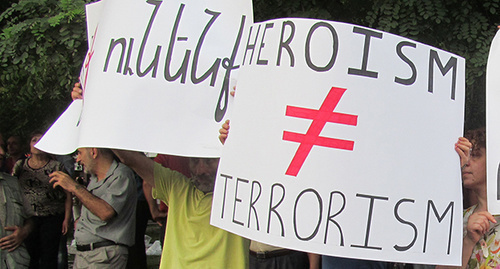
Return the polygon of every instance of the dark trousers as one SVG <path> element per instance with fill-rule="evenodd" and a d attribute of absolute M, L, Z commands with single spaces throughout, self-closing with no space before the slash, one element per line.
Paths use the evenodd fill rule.
<path fill-rule="evenodd" d="M 61 235 L 60 244 L 59 242 L 58 261 L 58 269 L 68 269 L 68 260 L 67 241 L 67 234 L 65 235 Z"/>
<path fill-rule="evenodd" d="M 385 269 L 390 268 L 390 264 L 387 262 L 375 261 L 355 259 L 338 257 L 330 256 L 322 256 L 322 269 L 342 269 L 346 268 L 361 269 Z"/>
<path fill-rule="evenodd" d="M 60 240 L 62 233 L 62 223 L 64 219 L 64 214 L 40 217 L 34 217 L 34 230 L 25 241 L 26 247 L 30 255 L 30 268 L 33 269 L 53 269 L 58 267 L 58 253 Z"/>
<path fill-rule="evenodd" d="M 249 268 L 252 269 L 309 269 L 309 262 L 308 258 L 307 253 L 296 251 L 290 251 L 289 254 L 276 257 L 267 258 L 261 259 L 263 258 L 258 258 L 250 255 L 249 260 Z"/>
<path fill-rule="evenodd" d="M 147 226 L 148 220 L 151 219 L 151 215 L 147 201 L 138 200 L 136 208 L 136 221 L 135 240 L 135 245 L 129 248 L 129 255 L 126 269 L 147 269 L 147 259 L 144 239 L 145 233 Z"/>

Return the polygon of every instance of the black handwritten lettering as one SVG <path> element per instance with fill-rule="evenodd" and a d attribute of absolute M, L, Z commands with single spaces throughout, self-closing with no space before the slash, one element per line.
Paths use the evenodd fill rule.
<path fill-rule="evenodd" d="M 222 206 L 221 219 L 225 218 L 224 217 L 224 212 L 226 201 L 227 185 L 227 181 L 228 179 L 232 179 L 233 177 L 228 175 L 222 174 L 219 175 L 224 178 L 224 189 L 223 194 L 224 192 Z"/>
<path fill-rule="evenodd" d="M 240 203 L 243 201 L 239 198 L 238 197 L 238 187 L 240 182 L 247 183 L 249 183 L 249 181 L 245 179 L 239 178 L 237 178 L 236 183 L 235 193 L 234 197 L 235 197 L 234 201 L 233 210 L 233 220 L 232 218 L 233 223 L 243 226 L 244 224 L 244 223 L 235 219 L 237 202 L 238 203 Z"/>
<path fill-rule="evenodd" d="M 109 63 L 112 53 L 117 45 L 121 45 L 121 52 L 118 66 L 117 67 L 117 73 L 121 73 L 124 55 L 125 53 L 126 42 L 125 38 L 120 38 L 116 40 L 114 39 L 111 40 L 104 66 L 103 72 L 107 72 L 108 67 Z"/>
<path fill-rule="evenodd" d="M 181 4 L 175 20 L 173 29 L 171 35 L 169 45 L 167 51 L 165 67 L 164 72 L 164 78 L 168 81 L 174 81 L 181 77 L 181 83 L 184 84 L 186 79 L 186 75 L 188 64 L 189 58 L 192 50 L 186 50 L 182 65 L 174 76 L 170 74 L 170 68 L 175 42 L 180 21 L 185 5 Z"/>
<path fill-rule="evenodd" d="M 363 245 L 351 245 L 351 247 L 362 248 L 373 249 L 378 250 L 382 250 L 382 248 L 380 247 L 369 246 L 368 244 L 371 227 L 372 221 L 373 212 L 374 204 L 375 200 L 384 200 L 386 201 L 390 199 L 388 197 L 384 197 L 371 195 L 360 194 L 356 194 L 357 197 L 367 198 L 370 199 L 370 205 L 368 215 L 367 225 L 366 227 L 365 240 Z"/>
<path fill-rule="evenodd" d="M 442 215 L 439 215 L 434 203 L 431 199 L 428 202 L 427 211 L 426 222 L 424 239 L 423 250 L 423 254 L 426 251 L 427 239 L 429 224 L 430 216 L 430 208 L 432 208 L 435 217 L 437 217 L 439 223 L 441 223 L 448 213 L 449 211 L 450 215 L 449 236 L 447 254 L 450 254 L 451 242 L 452 230 L 453 224 L 454 206 L 454 202 L 452 201 L 450 202 L 445 210 Z"/>
<path fill-rule="evenodd" d="M 282 25 L 282 29 L 280 38 L 277 61 L 276 66 L 280 66 L 281 62 L 282 50 L 283 48 L 287 51 L 290 58 L 290 66 L 294 68 L 295 62 L 295 58 L 292 49 L 290 48 L 290 44 L 293 39 L 295 32 L 295 24 L 291 21 L 284 21 Z M 286 40 L 284 42 L 284 35 L 286 27 L 288 25 L 290 29 L 290 33 Z"/>
<path fill-rule="evenodd" d="M 163 1 L 151 0 L 147 0 L 146 3 L 155 5 L 153 12 L 149 21 L 144 35 L 141 44 L 139 51 L 137 62 L 136 70 L 139 77 L 143 77 L 153 69 L 152 77 L 155 78 L 156 76 L 159 59 L 161 48 L 161 46 L 157 46 L 154 58 L 150 65 L 149 65 L 145 71 L 141 71 L 141 66 L 143 55 L 148 37 L 153 23 L 155 19 L 157 13 Z"/>
<path fill-rule="evenodd" d="M 335 62 L 338 51 L 338 47 L 339 43 L 338 36 L 335 30 L 331 24 L 324 22 L 318 22 L 311 27 L 308 34 L 306 39 L 305 50 L 305 57 L 307 65 L 313 70 L 318 72 L 322 72 L 329 71 L 333 66 Z M 314 31 L 321 27 L 325 27 L 331 32 L 332 36 L 332 50 L 333 48 L 332 54 L 330 60 L 326 66 L 322 67 L 317 66 L 312 62 L 311 57 L 311 41 Z"/>
<path fill-rule="evenodd" d="M 265 36 L 267 29 L 273 28 L 274 24 L 275 23 L 267 23 L 265 26 L 264 31 L 263 29 L 262 39 L 261 39 L 259 51 L 257 59 L 257 65 L 267 65 L 268 61 L 269 60 L 263 60 L 260 58 L 262 50 L 265 46 L 265 41 L 264 43 Z"/>
<path fill-rule="evenodd" d="M 295 234 L 298 239 L 304 241 L 308 241 L 312 239 L 317 235 L 321 222 L 322 218 L 323 206 L 322 199 L 320 195 L 316 190 L 312 189 L 306 189 L 301 192 L 298 196 L 295 201 L 294 209 L 293 222 Z M 318 201 L 319 212 L 318 216 L 318 220 L 315 228 L 311 235 L 307 236 L 308 237 L 303 237 L 298 234 L 297 221 L 297 206 L 301 197 L 307 193 L 313 193 L 316 197 Z M 309 212 L 306 213 L 309 215 Z M 305 217 L 307 216 L 303 216 L 301 217 Z"/>
<path fill-rule="evenodd" d="M 352 29 L 354 33 L 364 34 L 365 36 L 365 40 L 363 54 L 362 65 L 361 69 L 351 68 L 348 69 L 348 74 L 355 75 L 363 76 L 372 78 L 376 78 L 378 77 L 378 73 L 376 72 L 367 70 L 369 54 L 369 52 L 371 37 L 382 39 L 382 33 L 373 31 L 368 29 L 357 27 L 356 26 Z"/>
<path fill-rule="evenodd" d="M 328 243 L 327 242 L 329 223 L 331 222 L 338 228 L 340 236 L 340 246 L 344 246 L 344 238 L 341 226 L 338 222 L 333 219 L 337 216 L 345 209 L 346 199 L 345 195 L 342 192 L 338 191 L 334 191 L 330 193 L 330 195 L 328 213 L 328 217 L 327 219 L 325 231 L 324 244 Z M 335 194 L 339 195 L 342 199 L 340 208 L 337 212 L 332 215 L 332 203 L 334 199 Z"/>
<path fill-rule="evenodd" d="M 451 69 L 453 69 L 452 72 L 451 100 L 455 100 L 456 83 L 457 75 L 457 58 L 452 56 L 450 58 L 444 67 L 442 63 L 437 52 L 431 49 L 429 56 L 429 69 L 428 88 L 428 92 L 433 92 L 434 70 L 434 63 L 437 64 L 440 71 L 443 76 Z"/>
<path fill-rule="evenodd" d="M 285 235 L 285 231 L 283 221 L 277 209 L 279 206 L 283 201 L 285 197 L 285 187 L 281 184 L 277 183 L 272 185 L 271 190 L 271 194 L 269 206 L 268 217 L 267 229 L 267 233 L 270 233 L 271 219 L 271 214 L 274 213 L 274 214 L 278 219 L 280 223 L 281 227 L 281 236 L 284 237 Z M 275 193 L 275 188 L 280 188 L 282 192 L 278 202 L 277 202 L 273 204 L 274 200 L 273 197 Z"/>
<path fill-rule="evenodd" d="M 267 233 L 279 234 L 284 237 L 288 229 L 294 229 L 296 239 L 302 241 L 310 241 L 315 239 L 324 227 L 324 245 L 330 245 L 332 228 L 337 230 L 339 240 L 337 246 L 345 247 L 345 233 L 339 220 L 339 215 L 343 214 L 342 220 L 349 222 L 362 217 L 346 211 L 348 197 L 341 191 L 331 191 L 329 195 L 328 211 L 323 222 L 323 203 L 324 197 L 316 189 L 310 188 L 303 189 L 294 196 L 287 195 L 286 186 L 279 183 L 268 185 L 270 192 L 269 196 L 263 197 L 263 184 L 258 181 L 228 175 L 220 174 L 224 185 L 222 189 L 223 194 L 221 219 L 224 219 L 225 203 L 232 203 L 232 219 L 225 220 L 233 225 L 249 228 L 254 225 L 256 231 Z M 415 216 L 427 214 L 425 222 L 425 231 L 422 254 L 426 252 L 427 243 L 435 244 L 435 238 L 429 237 L 429 231 L 436 228 L 432 222 L 431 211 L 432 211 L 437 223 L 443 223 L 446 218 L 450 219 L 446 226 L 448 238 L 448 246 L 447 253 L 450 254 L 451 248 L 451 238 L 453 225 L 454 201 L 447 202 L 447 208 L 442 211 L 438 210 L 435 202 L 427 200 L 427 212 L 415 210 L 411 205 L 417 204 L 415 200 L 410 198 L 400 198 L 391 209 L 395 220 L 402 225 L 410 227 L 413 232 L 410 241 L 404 244 L 393 244 L 393 249 L 398 252 L 403 252 L 414 249 L 419 235 L 418 226 L 413 222 L 401 216 Z M 375 217 L 380 214 L 381 205 L 375 206 L 378 201 L 389 201 L 389 197 L 356 193 L 356 197 L 369 199 L 369 205 L 366 214 L 367 220 L 362 244 L 349 244 L 349 248 L 359 248 L 379 251 L 383 248 L 370 242 L 370 236 L 375 227 L 380 227 L 380 218 Z M 267 228 L 260 231 L 259 215 L 267 214 Z M 244 217 L 238 219 L 237 216 L 243 216 L 242 206 L 248 204 L 248 218 Z M 285 211 L 278 208 L 293 204 L 293 210 Z M 259 202 L 268 204 L 267 209 L 255 206 Z M 404 229 L 397 229 L 398 233 L 395 238 L 401 238 L 400 234 L 406 233 Z M 319 214 L 311 219 L 311 210 L 317 209 Z M 349 237 L 362 233 L 362 231 L 350 231 Z"/>
<path fill-rule="evenodd" d="M 247 54 L 247 52 L 250 50 L 252 52 L 248 64 L 251 65 L 253 57 L 255 50 L 255 45 L 256 47 L 258 37 L 260 30 L 261 25 L 259 24 L 257 29 L 257 33 L 255 35 L 255 39 L 253 44 L 250 44 L 250 39 L 252 35 L 253 26 L 251 26 L 249 31 L 245 53 L 243 58 L 242 65 L 245 65 L 245 61 Z"/>
<path fill-rule="evenodd" d="M 226 68 L 226 74 L 225 72 L 223 83 L 219 96 L 215 111 L 215 118 L 216 122 L 220 122 L 223 119 L 227 109 L 231 72 L 234 70 L 239 68 L 239 65 L 235 65 L 235 61 L 240 44 L 245 23 L 246 18 L 247 17 L 243 15 L 241 19 L 239 31 L 234 44 L 232 53 L 230 58 L 224 58 L 222 65 L 225 70 Z"/>
<path fill-rule="evenodd" d="M 250 195 L 249 213 L 248 216 L 248 226 L 246 227 L 250 228 L 251 216 L 252 212 L 253 212 L 255 216 L 256 226 L 257 224 L 256 230 L 258 231 L 260 230 L 259 225 L 258 215 L 257 211 L 255 207 L 256 202 L 259 200 L 261 193 L 262 188 L 261 184 L 257 181 L 253 181 Z M 254 187 L 257 186 L 258 186 L 258 193 L 254 200 Z"/>
<path fill-rule="evenodd" d="M 411 222 L 407 221 L 403 219 L 399 216 L 399 208 L 402 203 L 409 202 L 414 203 L 415 201 L 411 199 L 400 199 L 396 204 L 394 210 L 394 215 L 396 218 L 400 223 L 408 225 L 412 227 L 414 232 L 414 236 L 411 242 L 406 246 L 401 246 L 395 245 L 394 248 L 398 251 L 406 251 L 410 249 L 415 243 L 417 238 L 418 233 L 417 232 L 417 228 L 415 224 Z"/>
<path fill-rule="evenodd" d="M 127 50 L 127 55 L 125 65 L 123 72 L 123 75 L 128 75 L 126 74 L 132 75 L 134 74 L 130 66 L 130 62 L 131 56 L 134 40 L 133 38 L 130 38 L 128 52 Z"/>
<path fill-rule="evenodd" d="M 411 77 L 407 79 L 399 78 L 400 77 L 395 77 L 395 82 L 404 85 L 411 85 L 415 82 L 417 75 L 417 71 L 414 63 L 407 57 L 403 54 L 402 49 L 403 47 L 407 46 L 411 47 L 416 48 L 416 44 L 411 42 L 405 41 L 401 41 L 403 42 L 398 43 L 396 49 L 397 55 L 406 63 L 410 66 L 412 73 Z"/>
<path fill-rule="evenodd" d="M 221 59 L 219 58 L 216 59 L 211 67 L 199 78 L 196 77 L 196 73 L 198 62 L 198 60 L 203 42 L 210 28 L 221 13 L 212 11 L 206 9 L 205 12 L 206 13 L 212 16 L 212 17 L 204 29 L 198 41 L 193 58 L 191 73 L 191 79 L 194 84 L 197 84 L 204 81 L 207 77 L 211 75 L 211 79 L 210 86 L 214 86 L 216 81 L 216 76 L 220 65 Z"/>

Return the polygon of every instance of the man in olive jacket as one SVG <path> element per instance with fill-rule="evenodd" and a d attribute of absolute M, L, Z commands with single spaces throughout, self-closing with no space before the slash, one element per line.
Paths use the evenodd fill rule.
<path fill-rule="evenodd" d="M 14 177 L 0 171 L 0 269 L 19 268 L 28 268 L 30 259 L 29 255 L 23 243 L 24 240 L 29 234 L 33 228 L 33 224 L 30 218 L 32 214 L 31 210 L 27 207 L 17 179 Z"/>

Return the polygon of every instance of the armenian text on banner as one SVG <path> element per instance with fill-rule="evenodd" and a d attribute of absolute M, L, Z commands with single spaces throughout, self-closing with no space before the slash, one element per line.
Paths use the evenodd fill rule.
<path fill-rule="evenodd" d="M 241 56 L 243 30 L 253 23 L 252 6 L 251 1 L 222 0 L 185 2 L 181 1 L 133 0 L 103 0 L 88 7 L 89 48 L 80 79 L 84 92 L 84 101 L 67 108 L 73 117 L 65 116 L 49 130 L 37 147 L 48 152 L 62 154 L 72 152 L 78 147 L 109 147 L 180 155 L 219 156 L 221 147 L 216 135 L 223 119 L 227 116 L 229 104 L 229 89 L 234 86 Z M 80 109 L 81 113 L 73 113 Z"/>
<path fill-rule="evenodd" d="M 229 136 L 223 149 L 215 189 L 211 220 L 212 225 L 267 244 L 321 254 L 365 259 L 429 264 L 460 265 L 462 245 L 462 209 L 459 159 L 453 145 L 462 134 L 465 86 L 465 60 L 458 56 L 418 42 L 381 31 L 344 23 L 306 19 L 278 19 L 253 25 L 241 41 L 245 44 L 231 119 Z"/>

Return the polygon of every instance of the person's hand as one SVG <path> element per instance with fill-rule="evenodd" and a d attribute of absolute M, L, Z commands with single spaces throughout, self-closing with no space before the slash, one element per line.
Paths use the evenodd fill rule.
<path fill-rule="evenodd" d="M 70 221 L 65 218 L 62 224 L 62 235 L 66 235 L 68 231 L 70 223 Z"/>
<path fill-rule="evenodd" d="M 161 211 L 157 208 L 156 208 L 152 210 L 151 215 L 153 220 L 155 221 L 161 226 L 163 225 L 163 221 L 167 218 L 167 212 L 163 212 Z"/>
<path fill-rule="evenodd" d="M 219 139 L 222 144 L 225 144 L 225 142 L 227 138 L 229 131 L 229 120 L 226 120 L 222 126 L 221 130 L 220 128 L 219 131 Z M 230 90 L 230 95 L 234 97 L 235 95 L 236 87 L 235 85 L 231 91 Z"/>
<path fill-rule="evenodd" d="M 6 236 L 0 239 L 0 248 L 3 250 L 8 250 L 9 252 L 13 251 L 22 244 L 22 243 L 27 236 L 27 232 L 21 227 L 17 226 L 11 226 L 9 227 L 4 227 L 5 232 L 6 231 L 12 231 L 12 234 Z"/>
<path fill-rule="evenodd" d="M 230 89 L 230 95 L 234 97 L 235 95 L 236 87 L 235 85 L 232 89 L 231 91 Z"/>
<path fill-rule="evenodd" d="M 80 82 L 76 82 L 78 83 L 75 83 L 73 89 L 71 93 L 72 100 L 83 99 L 83 94 L 82 96 L 83 91 L 81 87 L 81 86 Z"/>
<path fill-rule="evenodd" d="M 462 168 L 466 165 L 468 161 L 470 156 L 470 152 L 472 147 L 472 143 L 467 139 L 463 137 L 460 137 L 455 145 L 455 150 L 458 154 L 460 158 L 460 165 Z"/>
<path fill-rule="evenodd" d="M 474 213 L 469 217 L 467 225 L 467 231 L 466 236 L 464 240 L 468 239 L 475 244 L 483 237 L 490 227 L 490 222 L 497 223 L 495 219 L 488 211 L 484 211 Z"/>
<path fill-rule="evenodd" d="M 53 188 L 56 188 L 58 185 L 67 191 L 74 193 L 74 192 L 80 185 L 73 180 L 69 175 L 61 171 L 57 171 L 52 173 L 49 175 L 50 180 L 49 183 L 53 184 Z"/>
<path fill-rule="evenodd" d="M 223 145 L 225 142 L 228 136 L 230 126 L 229 125 L 230 121 L 228 120 L 226 120 L 222 126 L 221 130 L 220 128 L 219 131 L 219 139 Z"/>

